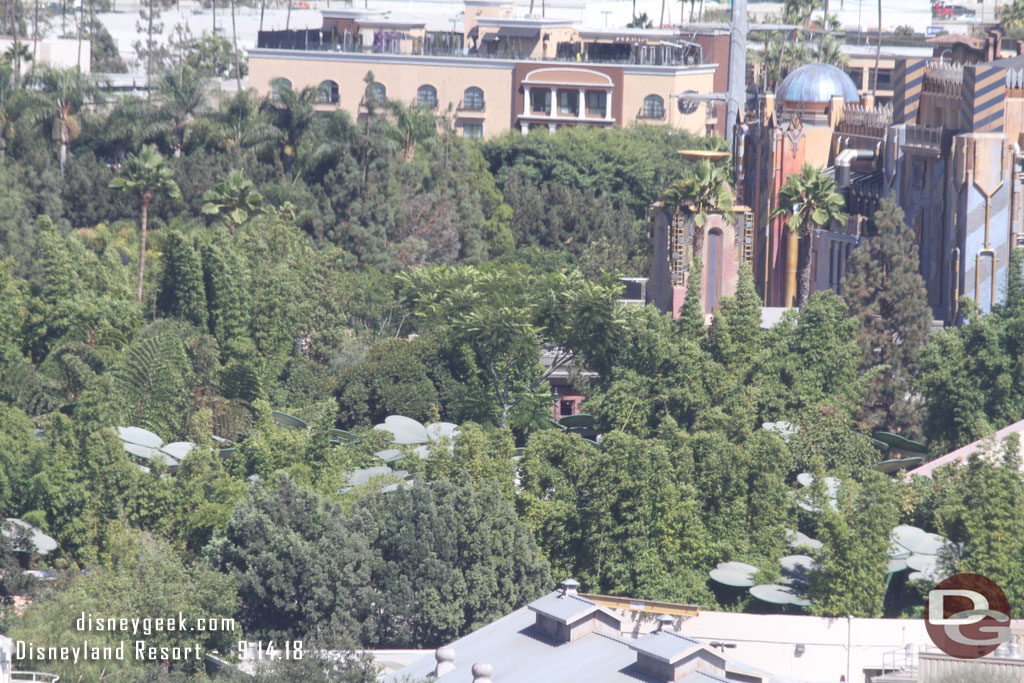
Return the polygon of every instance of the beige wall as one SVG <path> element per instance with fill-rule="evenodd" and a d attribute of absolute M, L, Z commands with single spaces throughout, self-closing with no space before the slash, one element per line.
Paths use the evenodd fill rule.
<path fill-rule="evenodd" d="M 702 71 L 654 73 L 648 70 L 626 68 L 623 79 L 623 125 L 630 125 L 636 123 L 667 124 L 697 135 L 704 135 L 707 116 L 707 107 L 702 103 L 693 114 L 681 115 L 671 94 L 691 90 L 701 93 L 713 93 L 714 65 L 709 65 L 707 69 Z M 665 106 L 665 119 L 642 119 L 644 98 L 650 94 L 656 94 L 663 98 Z"/>
<path fill-rule="evenodd" d="M 416 103 L 418 87 L 429 83 L 437 89 L 439 112 L 445 112 L 450 104 L 457 117 L 457 126 L 464 122 L 483 122 L 483 134 L 486 138 L 509 130 L 512 102 L 512 68 L 510 64 L 498 62 L 489 65 L 487 60 L 476 59 L 472 62 L 481 66 L 467 66 L 464 60 L 451 60 L 451 65 L 441 65 L 439 60 L 431 60 L 431 64 L 411 64 L 409 59 L 391 59 L 384 55 L 374 55 L 374 61 L 333 55 L 319 59 L 305 59 L 301 57 L 270 58 L 249 54 L 249 84 L 263 94 L 269 93 L 271 80 L 280 77 L 288 78 L 295 89 L 318 85 L 324 80 L 331 79 L 339 84 L 339 104 L 318 106 L 322 110 L 343 109 L 356 116 L 365 91 L 363 79 L 368 71 L 372 71 L 376 81 L 387 87 L 387 98 L 409 104 Z M 457 110 L 465 90 L 473 85 L 484 90 L 485 112 L 467 112 L 465 116 L 459 116 Z"/>
<path fill-rule="evenodd" d="M 318 105 L 321 110 L 344 109 L 356 117 L 365 91 L 363 79 L 368 71 L 372 71 L 376 81 L 386 86 L 388 98 L 410 104 L 416 102 L 419 85 L 430 84 L 438 90 L 438 112 L 444 112 L 450 103 L 459 127 L 464 122 L 482 122 L 484 138 L 498 135 L 510 129 L 513 121 L 513 62 L 501 60 L 409 57 L 381 55 L 364 56 L 332 53 L 291 53 L 284 57 L 274 57 L 252 51 L 249 56 L 249 85 L 265 96 L 270 92 L 272 79 L 281 77 L 289 79 L 295 89 L 318 85 L 328 79 L 336 81 L 339 87 L 339 105 Z M 612 98 L 622 98 L 623 126 L 638 123 L 666 124 L 704 136 L 707 110 L 703 104 L 691 115 L 680 114 L 670 94 L 691 90 L 707 94 L 713 90 L 714 64 L 704 68 L 684 71 L 667 70 L 660 74 L 648 69 L 625 69 L 622 88 L 613 93 Z M 457 111 L 465 90 L 473 85 L 484 90 L 485 112 L 467 112 L 461 115 Z M 637 118 L 643 108 L 643 100 L 649 94 L 658 94 L 665 102 L 665 118 L 652 120 Z"/>
<path fill-rule="evenodd" d="M 51 39 L 36 41 L 22 37 L 18 41 L 25 45 L 34 56 L 34 62 L 40 64 L 60 69 L 70 69 L 78 65 L 83 73 L 89 73 L 91 64 L 90 55 L 90 40 L 83 40 L 80 47 L 77 39 Z M 0 54 L 6 52 L 13 44 L 13 38 L 3 36 L 0 40 Z M 27 72 L 31 67 L 33 62 L 28 61 L 21 64 L 21 72 Z M 82 57 L 79 65 L 79 53 Z"/>
<path fill-rule="evenodd" d="M 511 0 L 507 2 L 495 2 L 492 0 L 475 1 L 471 0 L 465 3 L 464 28 L 465 34 L 468 35 L 471 30 L 478 25 L 477 19 L 480 17 L 490 18 L 499 17 L 511 17 L 512 13 L 512 4 Z"/>

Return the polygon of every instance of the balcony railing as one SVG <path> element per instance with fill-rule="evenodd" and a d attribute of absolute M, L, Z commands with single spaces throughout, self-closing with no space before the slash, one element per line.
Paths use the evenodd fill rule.
<path fill-rule="evenodd" d="M 432 40 L 396 32 L 380 32 L 388 34 L 375 38 L 372 45 L 366 45 L 360 37 L 350 34 L 340 35 L 332 31 L 310 30 L 262 31 L 258 33 L 257 48 L 264 49 L 331 52 L 354 54 L 386 54 L 416 56 L 460 57 L 485 60 L 494 59 L 530 61 L 531 46 L 510 46 L 506 49 L 500 45 L 494 52 L 467 48 L 453 42 Z M 618 44 L 591 43 L 586 51 L 582 52 L 563 49 L 561 44 L 554 55 L 544 57 L 541 61 L 576 63 L 681 67 L 700 64 L 698 56 L 676 46 L 642 45 L 622 45 L 623 49 L 598 49 L 595 45 L 604 48 L 620 48 Z"/>
<path fill-rule="evenodd" d="M 944 134 L 944 129 L 927 126 L 907 124 L 906 129 L 905 147 L 928 150 L 939 154 L 943 148 Z"/>

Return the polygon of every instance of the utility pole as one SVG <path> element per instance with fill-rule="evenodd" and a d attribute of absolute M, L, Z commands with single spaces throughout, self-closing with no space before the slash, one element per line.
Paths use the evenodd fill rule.
<path fill-rule="evenodd" d="M 748 28 L 747 5 L 746 0 L 733 0 L 731 12 L 729 55 L 727 88 L 725 112 L 725 139 L 731 143 L 735 135 L 733 128 L 745 101 L 746 55 L 746 43 Z"/>

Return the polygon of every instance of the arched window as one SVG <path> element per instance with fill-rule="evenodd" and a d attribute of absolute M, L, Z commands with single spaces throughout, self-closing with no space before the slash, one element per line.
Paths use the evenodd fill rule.
<path fill-rule="evenodd" d="M 705 279 L 707 284 L 706 289 L 705 313 L 711 313 L 716 309 L 722 296 L 723 276 L 723 255 L 722 251 L 723 237 L 722 231 L 716 228 L 709 231 L 707 237 L 707 250 L 708 264 Z"/>
<path fill-rule="evenodd" d="M 645 97 L 643 108 L 643 118 L 660 119 L 665 117 L 664 101 L 662 97 L 657 95 L 652 94 Z"/>
<path fill-rule="evenodd" d="M 317 100 L 317 104 L 337 104 L 339 101 L 339 87 L 336 81 L 330 80 L 326 80 L 320 83 Z"/>
<path fill-rule="evenodd" d="M 387 98 L 386 96 L 387 90 L 384 84 L 377 82 L 370 83 L 368 95 L 372 93 L 372 95 L 378 104 L 384 103 Z"/>
<path fill-rule="evenodd" d="M 463 100 L 463 109 L 471 111 L 484 111 L 484 94 L 481 88 L 475 87 L 470 87 L 465 90 Z"/>
<path fill-rule="evenodd" d="M 281 101 L 282 91 L 286 89 L 292 89 L 292 84 L 290 80 L 286 78 L 275 78 L 271 83 L 271 97 L 273 101 L 277 102 Z"/>
<path fill-rule="evenodd" d="M 435 87 L 431 85 L 423 85 L 418 88 L 417 97 L 417 102 L 419 106 L 427 107 L 432 109 L 436 109 L 438 105 L 437 95 L 437 91 Z"/>

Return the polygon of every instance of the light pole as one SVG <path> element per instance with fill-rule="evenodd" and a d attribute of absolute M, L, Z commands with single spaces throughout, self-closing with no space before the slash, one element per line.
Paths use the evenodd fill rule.
<path fill-rule="evenodd" d="M 601 11 L 601 13 L 605 15 L 605 28 L 609 27 L 608 26 L 608 15 L 609 15 L 613 12 L 609 10 Z"/>

